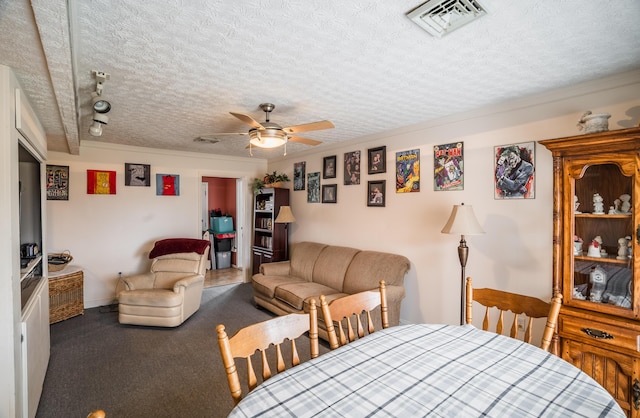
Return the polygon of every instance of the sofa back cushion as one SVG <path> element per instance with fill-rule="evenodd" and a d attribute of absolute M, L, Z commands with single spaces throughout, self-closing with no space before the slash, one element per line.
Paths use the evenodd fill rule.
<path fill-rule="evenodd" d="M 373 289 L 378 288 L 380 280 L 385 280 L 387 286 L 392 285 L 403 286 L 404 278 L 410 267 L 410 262 L 406 257 L 394 254 L 372 251 L 361 251 L 354 256 L 349 266 L 344 278 L 343 292 L 351 294 Z"/>
<path fill-rule="evenodd" d="M 314 266 L 319 255 L 326 246 L 327 248 L 327 244 L 308 242 L 300 242 L 291 246 L 290 255 L 290 276 L 300 278 L 306 281 L 312 281 Z"/>
<path fill-rule="evenodd" d="M 203 275 L 206 270 L 204 263 L 207 259 L 208 250 L 204 255 L 193 253 L 178 253 L 165 255 L 154 258 L 152 263 L 151 270 L 155 277 L 154 288 L 171 289 L 176 281 L 182 278 L 198 274 Z"/>
<path fill-rule="evenodd" d="M 343 292 L 343 286 L 344 278 L 348 268 L 354 257 L 360 250 L 353 248 L 337 246 L 326 246 L 319 255 L 315 264 L 313 271 L 313 282 L 321 284 L 334 289 L 339 292 Z"/>

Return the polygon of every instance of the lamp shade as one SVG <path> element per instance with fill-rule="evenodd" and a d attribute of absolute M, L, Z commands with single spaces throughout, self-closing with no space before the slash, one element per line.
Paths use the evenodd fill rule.
<path fill-rule="evenodd" d="M 296 221 L 291 210 L 290 206 L 281 206 L 277 218 L 275 219 L 275 223 L 292 223 Z"/>
<path fill-rule="evenodd" d="M 460 205 L 455 205 L 447 222 L 441 232 L 446 234 L 475 235 L 484 234 L 485 232 L 480 225 L 474 213 L 471 205 L 465 205 L 463 203 Z"/>

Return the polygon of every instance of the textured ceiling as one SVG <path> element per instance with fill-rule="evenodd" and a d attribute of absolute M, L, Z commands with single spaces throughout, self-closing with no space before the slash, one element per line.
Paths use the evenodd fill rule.
<path fill-rule="evenodd" d="M 46 129 L 49 149 L 77 154 L 81 140 L 248 157 L 247 136 L 216 136 L 218 144 L 193 142 L 197 136 L 218 132 L 245 132 L 250 128 L 228 113 L 245 113 L 262 122 L 265 118 L 258 105 L 267 101 L 277 105 L 270 120 L 286 127 L 326 119 L 333 121 L 336 129 L 308 132 L 302 136 L 323 141 L 319 148 L 575 84 L 640 68 L 640 2 L 636 0 L 598 1 L 570 0 L 543 0 L 536 2 L 481 0 L 489 14 L 440 39 L 432 37 L 406 17 L 406 13 L 420 4 L 420 0 L 373 1 L 365 0 L 306 2 L 267 0 L 171 0 L 148 2 L 117 0 L 0 0 L 0 63 L 13 67 Z M 103 89 L 113 106 L 102 137 L 89 136 L 90 101 L 95 85 L 92 69 L 111 74 Z M 253 150 L 257 158 L 281 157 L 281 150 Z M 288 155 L 311 148 L 307 145 L 289 143 Z"/>

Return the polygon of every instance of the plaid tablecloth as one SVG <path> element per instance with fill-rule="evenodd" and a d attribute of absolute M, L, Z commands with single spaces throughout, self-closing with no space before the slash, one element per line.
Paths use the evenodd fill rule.
<path fill-rule="evenodd" d="M 567 362 L 530 345 L 511 338 L 479 330 L 470 325 L 460 326 L 422 324 L 393 327 L 380 331 L 272 377 L 246 396 L 231 413 L 229 417 L 312 417 L 316 416 L 347 417 L 379 416 L 384 417 L 418 417 L 423 416 L 446 417 L 622 417 L 626 416 L 611 396 L 590 377 Z"/>

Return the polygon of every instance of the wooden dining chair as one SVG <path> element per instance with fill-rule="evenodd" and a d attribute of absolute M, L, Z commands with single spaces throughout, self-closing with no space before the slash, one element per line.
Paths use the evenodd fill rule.
<path fill-rule="evenodd" d="M 106 413 L 102 410 L 94 410 L 86 417 L 89 418 L 104 418 L 106 417 Z"/>
<path fill-rule="evenodd" d="M 362 317 L 366 315 L 367 329 L 369 335 L 375 331 L 374 322 L 370 313 L 380 305 L 381 323 L 381 328 L 389 328 L 388 311 L 388 307 L 386 297 L 386 289 L 385 280 L 380 280 L 379 289 L 375 291 L 367 291 L 354 294 L 340 298 L 328 303 L 324 295 L 320 296 L 321 309 L 329 340 L 330 349 L 334 349 L 353 341 L 357 338 L 362 338 L 365 334 Z M 345 327 L 347 331 L 345 335 Z"/>
<path fill-rule="evenodd" d="M 523 341 L 532 344 L 534 318 L 546 318 L 546 323 L 539 347 L 545 351 L 549 350 L 556 328 L 557 321 L 562 301 L 562 294 L 556 293 L 549 304 L 538 298 L 487 288 L 473 289 L 472 280 L 469 276 L 466 280 L 466 324 L 472 324 L 473 302 L 477 302 L 486 307 L 482 330 L 490 330 L 490 315 L 492 310 L 498 310 L 499 314 L 496 325 L 493 331 L 501 335 L 504 328 L 504 314 L 507 310 L 513 313 L 513 321 L 508 335 L 513 338 L 518 338 L 518 326 L 519 318 L 523 315 L 527 321 L 524 330 Z"/>
<path fill-rule="evenodd" d="M 221 324 L 216 327 L 219 347 L 225 369 L 230 392 L 235 404 L 239 403 L 243 396 L 241 384 L 234 358 L 245 358 L 247 363 L 247 386 L 251 392 L 258 384 L 251 357 L 259 349 L 262 366 L 262 381 L 267 380 L 272 375 L 267 356 L 266 350 L 273 344 L 276 350 L 276 367 L 277 373 L 282 372 L 286 367 L 281 348 L 281 344 L 287 339 L 291 341 L 291 367 L 301 363 L 296 344 L 296 339 L 308 332 L 310 341 L 310 358 L 315 358 L 319 355 L 316 300 L 311 299 L 309 314 L 290 314 L 281 316 L 245 327 L 229 338 L 225 330 L 225 326 Z"/>

